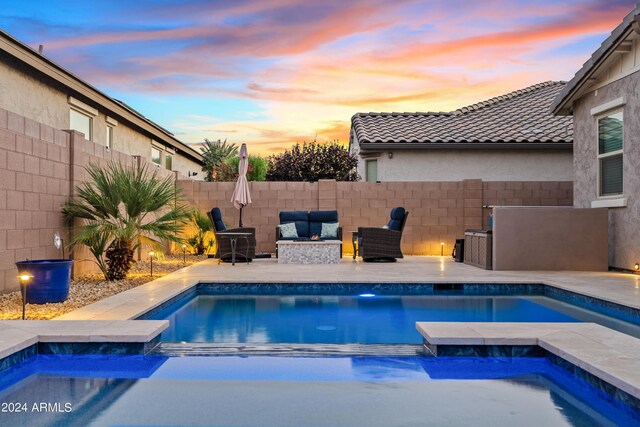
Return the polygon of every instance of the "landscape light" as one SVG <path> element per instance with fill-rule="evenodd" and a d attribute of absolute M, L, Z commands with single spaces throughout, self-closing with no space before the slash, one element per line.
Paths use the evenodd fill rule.
<path fill-rule="evenodd" d="M 440 242 L 441 248 L 441 256 L 445 255 L 444 254 L 444 242 Z"/>
<path fill-rule="evenodd" d="M 27 273 L 21 273 L 21 274 L 17 276 L 20 282 L 20 286 L 22 301 L 22 320 L 25 320 L 26 300 L 26 287 L 29 281 L 33 276 Z"/>
<path fill-rule="evenodd" d="M 156 253 L 152 250 L 153 251 L 149 251 L 148 254 L 150 258 L 150 274 L 152 278 L 153 276 L 153 258 L 155 254 Z"/>
<path fill-rule="evenodd" d="M 182 245 L 183 257 L 183 263 L 186 264 L 186 245 L 184 244 Z"/>
<path fill-rule="evenodd" d="M 635 271 L 638 272 L 640 269 L 640 263 L 638 263 L 636 262 L 634 266 Z"/>

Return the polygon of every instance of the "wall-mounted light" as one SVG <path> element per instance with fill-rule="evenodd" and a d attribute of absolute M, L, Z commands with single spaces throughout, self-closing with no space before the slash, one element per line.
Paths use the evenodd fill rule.
<path fill-rule="evenodd" d="M 197 176 L 198 174 L 198 172 L 196 172 L 188 171 L 188 177 L 190 177 Z"/>
<path fill-rule="evenodd" d="M 155 255 L 155 253 L 152 249 L 152 251 L 149 251 L 148 253 L 150 260 L 150 274 L 152 278 L 153 276 L 153 259 Z"/>
<path fill-rule="evenodd" d="M 393 158 L 393 152 L 389 151 L 391 152 L 388 152 L 388 158 L 391 159 Z"/>
<path fill-rule="evenodd" d="M 26 287 L 29 281 L 33 276 L 27 273 L 21 273 L 18 277 L 20 284 L 21 293 L 22 301 L 22 320 L 25 320 L 26 300 Z"/>

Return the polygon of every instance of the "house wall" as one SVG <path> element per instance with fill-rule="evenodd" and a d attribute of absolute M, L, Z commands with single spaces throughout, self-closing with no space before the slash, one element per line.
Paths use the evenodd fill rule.
<path fill-rule="evenodd" d="M 113 150 L 108 150 L 102 145 L 84 139 L 81 133 L 73 131 L 63 131 L 0 108 L 0 293 L 18 289 L 16 261 L 28 259 L 45 259 L 60 258 L 63 254 L 53 246 L 53 234 L 58 231 L 65 241 L 69 243 L 70 231 L 62 222 L 61 207 L 76 186 L 88 178 L 84 167 L 90 163 L 103 165 L 110 161 L 118 161 L 126 165 L 137 165 L 137 160 L 130 155 Z M 86 249 L 76 249 L 74 253 L 74 272 L 78 274 L 93 273 L 98 271 L 92 261 L 92 257 Z M 157 170 L 161 177 L 174 176 L 173 171 Z M 141 166 L 147 162 L 141 158 Z"/>
<path fill-rule="evenodd" d="M 609 265 L 617 268 L 632 269 L 635 263 L 640 261 L 640 200 L 637 193 L 640 189 L 640 127 L 640 97 L 638 91 L 640 84 L 640 73 L 636 72 L 630 75 L 584 95 L 574 103 L 574 169 L 575 173 L 574 188 L 574 206 L 581 208 L 590 208 L 592 202 L 598 200 L 597 191 L 597 118 L 591 115 L 591 109 L 621 97 L 626 97 L 627 101 L 624 107 L 623 186 L 624 196 L 627 200 L 627 207 L 609 208 Z"/>
<path fill-rule="evenodd" d="M 572 167 L 572 153 L 568 151 L 517 150 L 509 151 L 483 150 L 392 150 L 393 159 L 388 157 L 389 151 L 383 152 L 376 158 L 378 162 L 378 179 L 382 182 L 407 181 L 454 181 L 470 178 L 480 179 L 487 181 L 567 181 L 573 180 Z M 365 180 L 365 159 L 358 157 L 358 174 Z"/>
<path fill-rule="evenodd" d="M 330 180 L 323 180 L 317 183 L 291 182 L 249 182 L 253 203 L 243 210 L 243 225 L 256 228 L 257 248 L 258 252 L 273 252 L 275 248 L 275 229 L 279 222 L 279 212 L 285 210 L 338 210 L 340 224 L 343 228 L 344 253 L 352 253 L 351 232 L 362 226 L 379 227 L 387 223 L 391 208 L 402 205 L 410 212 L 402 240 L 402 251 L 408 255 L 450 255 L 456 238 L 462 238 L 466 229 L 487 228 L 489 211 L 482 206 L 487 204 L 572 206 L 572 185 L 571 181 L 553 182 L 484 182 L 480 180 L 472 180 L 433 182 L 337 182 Z M 215 207 L 221 208 L 226 226 L 234 227 L 238 225 L 239 215 L 230 202 L 235 183 L 179 181 L 178 185 L 184 190 L 188 201 L 205 213 Z"/>
<path fill-rule="evenodd" d="M 70 106 L 68 102 L 68 91 L 56 81 L 40 74 L 4 53 L 0 52 L 0 107 L 19 115 L 36 121 L 56 129 L 70 129 Z M 114 129 L 112 149 L 121 152 L 133 155 L 138 155 L 148 160 L 151 156 L 151 138 L 134 127 L 116 118 L 118 124 Z M 98 110 L 98 116 L 93 118 L 93 142 L 106 146 L 106 119 L 107 115 L 100 105 L 93 104 L 87 100 L 81 100 Z M 184 156 L 174 155 L 173 169 L 188 177 L 188 171 L 200 171 L 201 167 L 198 163 Z M 202 173 L 198 175 L 202 180 Z"/>

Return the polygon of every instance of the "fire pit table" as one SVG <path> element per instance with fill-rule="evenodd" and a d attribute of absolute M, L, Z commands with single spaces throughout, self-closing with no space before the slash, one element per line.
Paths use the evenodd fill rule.
<path fill-rule="evenodd" d="M 278 250 L 278 264 L 339 264 L 341 257 L 341 240 L 306 240 L 302 241 L 288 240 L 277 240 Z"/>

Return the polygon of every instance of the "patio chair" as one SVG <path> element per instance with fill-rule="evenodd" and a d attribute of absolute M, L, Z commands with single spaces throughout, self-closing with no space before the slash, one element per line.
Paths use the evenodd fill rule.
<path fill-rule="evenodd" d="M 222 218 L 222 214 L 220 208 L 214 207 L 208 214 L 213 226 L 216 237 L 216 252 L 214 257 L 226 262 L 231 262 L 231 240 L 217 234 L 221 232 L 244 232 L 252 234 L 246 240 L 242 238 L 237 240 L 236 255 L 236 260 L 246 261 L 245 254 L 247 255 L 249 262 L 255 258 L 256 241 L 255 232 L 255 228 L 249 227 L 227 228 Z"/>
<path fill-rule="evenodd" d="M 404 227 L 409 213 L 403 207 L 396 207 L 391 210 L 389 223 L 384 227 L 359 227 L 357 234 L 357 253 L 365 262 L 376 261 L 389 261 L 394 262 L 399 258 L 403 258 L 401 247 L 401 240 Z"/>

